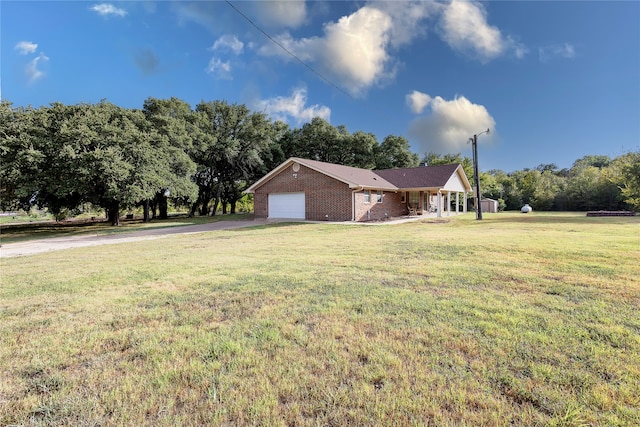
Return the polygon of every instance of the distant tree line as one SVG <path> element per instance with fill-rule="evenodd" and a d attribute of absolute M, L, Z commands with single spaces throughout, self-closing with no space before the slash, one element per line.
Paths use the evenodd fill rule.
<path fill-rule="evenodd" d="M 608 156 L 596 155 L 589 155 L 575 161 L 570 168 L 559 169 L 556 164 L 542 164 L 533 169 L 525 169 L 509 173 L 499 170 L 491 170 L 487 172 L 479 172 L 482 197 L 497 199 L 502 210 L 518 210 L 525 204 L 530 204 L 535 210 L 548 211 L 629 210 L 640 211 L 640 152 L 629 152 L 612 159 Z M 429 152 L 422 160 L 428 164 L 461 163 L 468 177 L 473 181 L 473 169 L 472 160 L 467 157 L 462 158 L 460 154 L 443 156 Z"/>
<path fill-rule="evenodd" d="M 369 169 L 382 169 L 417 166 L 421 161 L 426 164 L 461 163 L 468 177 L 473 180 L 472 161 L 458 154 L 440 155 L 429 153 L 422 158 L 412 152 L 405 137 L 389 135 L 380 143 L 374 134 L 361 131 L 350 133 L 345 126 L 334 126 L 317 117 L 298 128 L 291 128 L 284 122 L 270 120 L 265 114 L 251 111 L 244 105 L 217 101 L 202 101 L 193 108 L 178 98 L 164 99 L 147 98 L 141 109 L 126 109 L 105 101 L 94 104 L 65 105 L 57 102 L 40 108 L 14 107 L 7 101 L 0 103 L 0 210 L 46 208 L 55 215 L 64 212 L 74 213 L 85 203 L 104 209 L 112 224 L 118 224 L 122 210 L 141 206 L 145 222 L 156 217 L 166 219 L 169 205 L 187 207 L 191 215 L 214 215 L 219 211 L 233 213 L 246 188 L 289 157 L 299 157 Z M 606 156 L 587 156 L 576 161 L 570 169 L 560 169 L 553 163 L 510 173 L 494 170 L 480 174 L 482 197 L 496 198 L 504 210 L 518 209 L 527 202 L 538 210 L 597 210 L 640 209 L 640 152 L 631 152 L 612 159 Z"/>
<path fill-rule="evenodd" d="M 166 218 L 169 204 L 188 207 L 191 215 L 213 215 L 220 210 L 234 212 L 247 187 L 289 157 L 293 156 L 365 168 L 390 168 L 416 166 L 420 160 L 404 137 L 390 135 L 380 143 L 373 134 L 360 131 L 352 134 L 343 126 L 334 127 L 319 117 L 294 130 L 281 121 L 271 121 L 265 114 L 250 111 L 246 106 L 219 101 L 201 102 L 193 108 L 183 100 L 147 98 L 141 109 L 126 109 L 105 101 L 95 104 L 66 105 L 57 103 L 38 108 L 16 107 L 5 101 L 0 104 L 0 210 L 23 209 L 28 211 L 34 206 L 47 209 L 55 215 L 65 212 L 75 213 L 83 204 L 89 203 L 105 210 L 110 221 L 117 226 L 123 209 L 142 207 L 145 221 L 155 217 Z"/>

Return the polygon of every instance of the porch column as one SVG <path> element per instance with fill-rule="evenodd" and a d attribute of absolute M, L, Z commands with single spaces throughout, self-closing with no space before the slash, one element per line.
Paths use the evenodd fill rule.
<path fill-rule="evenodd" d="M 457 192 L 456 193 L 456 197 L 455 204 L 456 202 L 456 207 L 455 211 L 457 215 L 459 212 L 459 194 L 461 193 Z"/>
<path fill-rule="evenodd" d="M 451 207 L 450 209 L 451 201 L 451 192 L 447 192 L 447 216 L 450 216 L 451 212 Z"/>
<path fill-rule="evenodd" d="M 442 217 L 442 194 L 440 190 L 438 190 L 437 197 L 437 217 Z"/>
<path fill-rule="evenodd" d="M 467 202 L 468 196 L 466 191 L 464 192 L 463 207 L 463 213 L 467 214 Z"/>

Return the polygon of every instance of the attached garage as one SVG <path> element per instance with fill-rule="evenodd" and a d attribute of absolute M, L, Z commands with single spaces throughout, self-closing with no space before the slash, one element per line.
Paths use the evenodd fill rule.
<path fill-rule="evenodd" d="M 450 207 L 454 202 L 457 214 L 460 205 L 459 196 L 463 192 L 462 206 L 463 212 L 467 212 L 466 199 L 471 187 L 461 165 L 457 164 L 382 170 L 371 170 L 299 158 L 289 158 L 244 191 L 253 195 L 255 218 L 292 219 L 314 221 L 356 221 L 383 220 L 410 214 L 412 206 L 417 214 L 430 213 L 430 195 L 437 196 L 437 216 L 442 217 L 444 206 L 448 206 L 446 213 L 450 215 Z M 417 196 L 410 199 L 407 193 Z M 450 200 L 453 193 L 455 201 Z"/>
<path fill-rule="evenodd" d="M 305 219 L 305 195 L 304 191 L 299 193 L 272 193 L 268 195 L 268 217 L 273 219 L 275 218 L 298 219 Z"/>

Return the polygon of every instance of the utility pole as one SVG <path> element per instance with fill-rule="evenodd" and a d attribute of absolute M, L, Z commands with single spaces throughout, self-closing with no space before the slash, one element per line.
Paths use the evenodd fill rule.
<path fill-rule="evenodd" d="M 476 220 L 483 220 L 482 214 L 481 197 L 478 164 L 477 139 L 479 135 L 484 134 L 489 134 L 491 130 L 487 129 L 487 130 L 478 134 L 474 134 L 474 136 L 468 140 L 472 143 L 473 161 L 475 187 L 476 215 Z"/>

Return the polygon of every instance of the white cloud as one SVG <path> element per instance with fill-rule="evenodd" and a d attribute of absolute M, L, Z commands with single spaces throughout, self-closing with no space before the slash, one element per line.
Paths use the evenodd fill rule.
<path fill-rule="evenodd" d="M 234 35 L 224 35 L 217 39 L 214 43 L 210 50 L 215 51 L 221 50 L 222 51 L 230 51 L 237 55 L 241 54 L 244 48 L 244 44 Z"/>
<path fill-rule="evenodd" d="M 524 45 L 518 42 L 513 41 L 513 40 L 510 36 L 509 39 L 511 45 L 513 49 L 513 51 L 517 59 L 522 59 L 529 51 L 529 49 Z"/>
<path fill-rule="evenodd" d="M 49 61 L 49 58 L 42 53 L 40 53 L 37 57 L 30 61 L 25 68 L 25 74 L 27 78 L 29 83 L 34 83 L 47 75 L 40 68 L 43 64 Z"/>
<path fill-rule="evenodd" d="M 323 37 L 303 38 L 295 41 L 289 33 L 281 34 L 277 39 L 279 43 L 303 61 L 310 63 L 322 74 L 342 88 L 355 96 L 361 95 L 364 91 L 384 78 L 393 75 L 394 70 L 390 67 L 391 57 L 387 51 L 392 23 L 388 15 L 377 9 L 369 7 L 363 7 L 351 15 L 342 17 L 338 21 L 325 24 Z M 273 44 L 264 45 L 257 51 L 261 54 L 291 59 L 286 52 Z"/>
<path fill-rule="evenodd" d="M 179 26 L 185 26 L 190 23 L 194 23 L 201 26 L 209 31 L 213 33 L 219 33 L 221 24 L 215 20 L 220 14 L 217 8 L 223 3 L 219 2 L 206 2 L 202 1 L 188 2 L 181 1 L 179 2 L 170 2 L 170 7 L 176 15 Z"/>
<path fill-rule="evenodd" d="M 255 3 L 256 11 L 256 15 L 261 24 L 273 28 L 280 28 L 284 27 L 291 28 L 296 28 L 300 26 L 305 22 L 307 14 L 306 4 L 304 0 L 300 1 L 289 0 L 291 1 L 262 1 Z"/>
<path fill-rule="evenodd" d="M 288 97 L 276 97 L 265 100 L 261 100 L 256 103 L 256 110 L 263 111 L 273 119 L 288 122 L 289 118 L 293 119 L 296 125 L 310 121 L 315 117 L 319 117 L 329 122 L 331 111 L 329 107 L 318 105 L 307 106 L 307 92 L 305 88 L 298 88 Z"/>
<path fill-rule="evenodd" d="M 419 114 L 423 111 L 426 106 L 431 102 L 432 98 L 427 94 L 415 90 L 410 94 L 406 95 L 406 101 L 409 106 L 414 113 Z"/>
<path fill-rule="evenodd" d="M 390 17 L 377 9 L 364 7 L 348 17 L 343 17 L 336 23 L 332 23 L 325 26 L 326 37 L 322 41 L 323 49 L 317 52 L 322 59 L 323 67 L 327 68 L 340 79 L 343 85 L 354 94 L 358 94 L 368 87 L 374 84 L 389 71 L 384 69 L 391 57 L 387 51 L 392 23 Z"/>
<path fill-rule="evenodd" d="M 218 78 L 227 79 L 232 80 L 232 75 L 231 73 L 232 69 L 230 61 L 224 62 L 218 58 L 213 57 L 210 61 L 205 71 L 210 74 L 216 74 Z"/>
<path fill-rule="evenodd" d="M 378 9 L 388 15 L 392 21 L 392 25 L 390 29 L 390 45 L 397 48 L 412 41 L 417 38 L 425 35 L 428 26 L 424 25 L 424 20 L 435 15 L 442 8 L 441 4 L 431 1 L 413 1 L 389 2 L 371 1 L 368 6 Z"/>
<path fill-rule="evenodd" d="M 289 32 L 284 32 L 274 38 L 278 43 L 291 52 L 295 53 L 297 57 L 303 60 L 309 60 L 313 59 L 316 48 L 315 46 L 318 42 L 318 37 L 309 38 L 305 38 L 298 40 L 294 39 Z M 258 53 L 264 56 L 271 56 L 280 57 L 285 60 L 292 59 L 288 53 L 274 43 L 269 42 L 261 45 L 255 45 Z M 251 45 L 254 46 L 253 42 Z"/>
<path fill-rule="evenodd" d="M 19 51 L 20 54 L 25 55 L 30 54 L 35 52 L 38 46 L 38 44 L 28 41 L 21 41 L 15 45 L 14 49 Z"/>
<path fill-rule="evenodd" d="M 315 36 L 295 39 L 289 32 L 283 32 L 274 38 L 287 50 L 331 81 L 354 96 L 362 96 L 372 86 L 383 84 L 394 77 L 399 63 L 394 51 L 418 38 L 426 36 L 428 29 L 427 21 L 436 19 L 441 16 L 444 5 L 437 2 L 413 0 L 387 2 L 370 1 L 358 10 L 335 21 L 325 23 L 322 34 Z M 293 60 L 289 54 L 273 43 L 266 43 L 257 49 L 258 53 L 267 56 L 277 56 L 287 60 Z"/>
<path fill-rule="evenodd" d="M 539 48 L 539 58 L 541 62 L 545 63 L 554 58 L 558 57 L 568 59 L 573 59 L 576 55 L 574 46 L 568 43 L 564 43 L 562 44 L 556 44 Z"/>
<path fill-rule="evenodd" d="M 113 15 L 123 17 L 127 14 L 127 11 L 123 9 L 115 7 L 114 5 L 107 3 L 102 3 L 100 4 L 96 4 L 89 9 L 96 12 L 100 15 L 105 16 Z"/>
<path fill-rule="evenodd" d="M 243 51 L 244 45 L 235 35 L 224 35 L 216 40 L 212 46 L 208 50 L 213 51 L 230 52 L 236 55 L 240 55 Z M 218 57 L 212 57 L 205 71 L 210 74 L 214 74 L 219 78 L 232 80 L 232 65 L 230 60 L 224 61 Z"/>
<path fill-rule="evenodd" d="M 510 36 L 505 37 L 497 27 L 488 24 L 486 11 L 481 4 L 473 1 L 454 0 L 444 8 L 440 23 L 441 35 L 444 41 L 448 43 L 451 48 L 460 52 L 474 57 L 482 62 L 487 62 L 510 51 L 518 58 L 522 58 L 527 51 L 525 47 L 517 42 Z"/>
<path fill-rule="evenodd" d="M 410 125 L 409 134 L 413 140 L 417 141 L 422 152 L 449 153 L 455 153 L 460 152 L 465 148 L 470 137 L 488 128 L 494 133 L 495 121 L 484 106 L 472 103 L 465 97 L 457 97 L 451 100 L 446 100 L 439 96 L 434 98 L 429 97 L 430 114 L 417 118 Z"/>
<path fill-rule="evenodd" d="M 401 65 L 395 55 L 396 50 L 420 37 L 426 36 L 430 24 L 439 23 L 440 36 L 454 49 L 485 62 L 508 53 L 520 59 L 527 53 L 527 48 L 516 41 L 514 37 L 502 34 L 499 29 L 488 24 L 486 11 L 480 3 L 454 0 L 450 3 L 412 0 L 388 2 L 371 1 L 353 13 L 324 24 L 323 34 L 315 36 L 295 39 L 288 31 L 274 37 L 288 52 L 273 43 L 265 43 L 256 49 L 258 53 L 267 56 L 276 56 L 289 61 L 294 60 L 289 52 L 332 82 L 354 96 L 363 96 L 371 86 L 381 85 L 395 77 L 396 69 Z"/>

